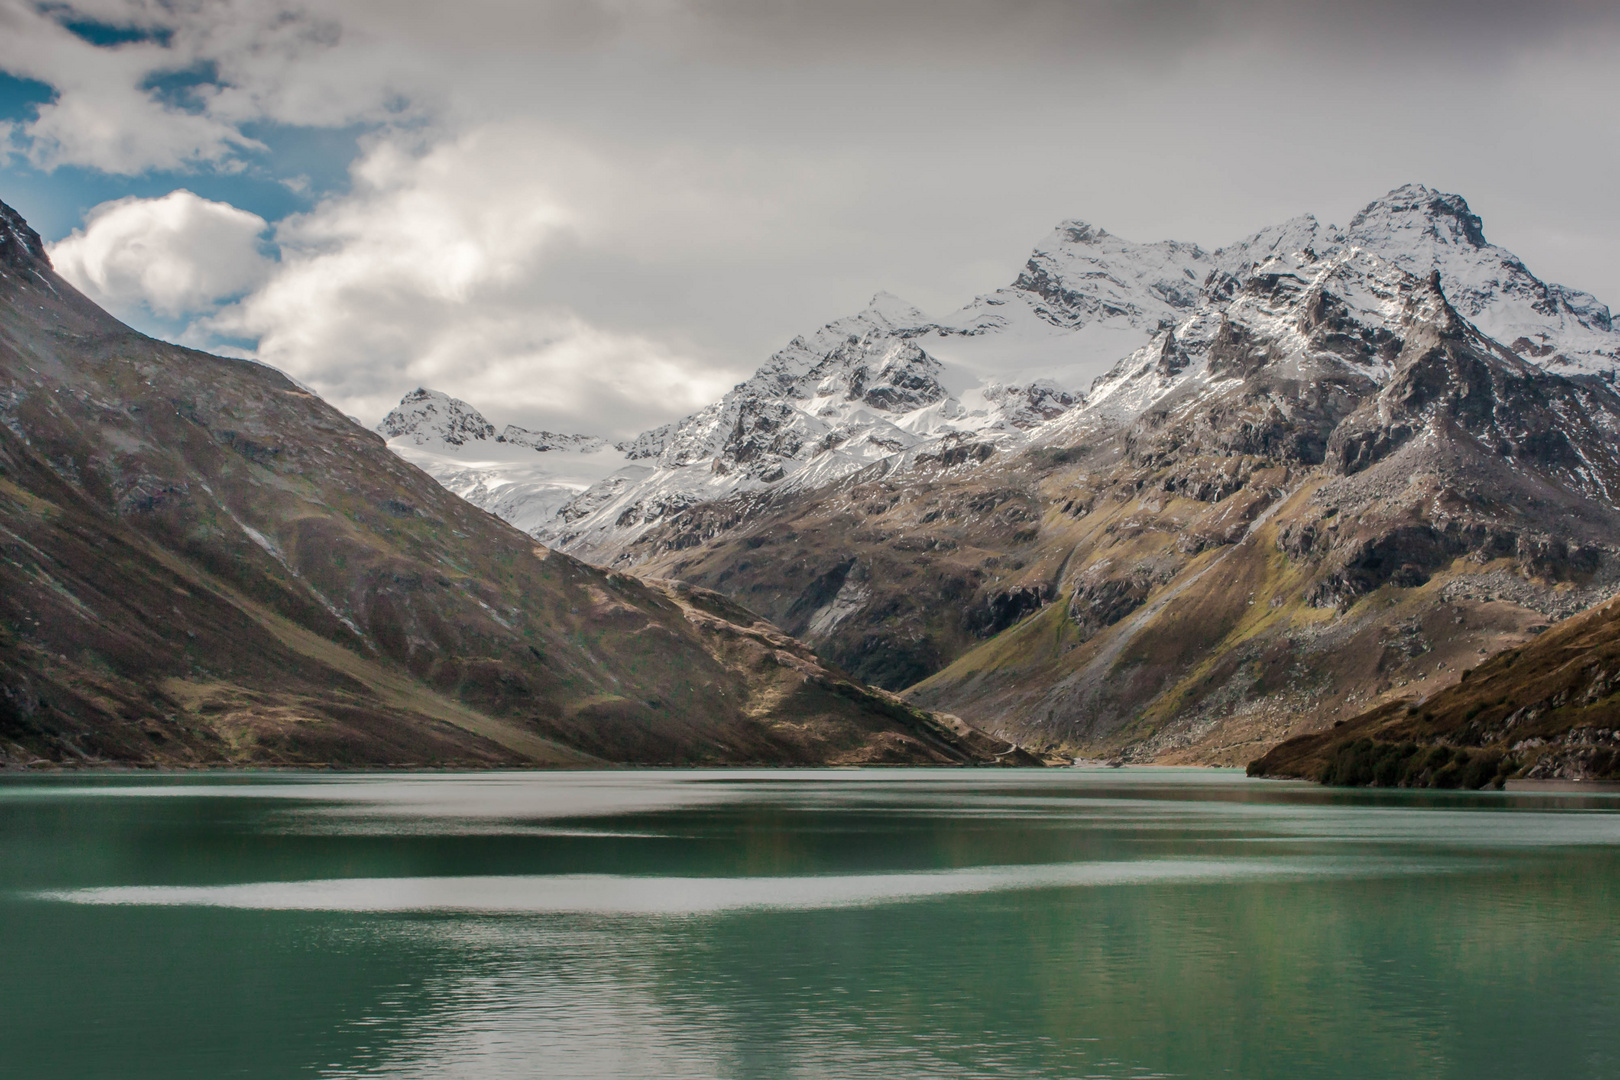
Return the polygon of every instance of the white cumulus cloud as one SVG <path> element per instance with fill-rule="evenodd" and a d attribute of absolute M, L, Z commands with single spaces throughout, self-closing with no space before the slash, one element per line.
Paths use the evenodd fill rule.
<path fill-rule="evenodd" d="M 144 307 L 158 316 L 172 318 L 201 313 L 264 282 L 274 263 L 260 251 L 259 238 L 269 227 L 263 217 L 224 203 L 206 200 L 184 189 L 154 199 L 126 198 L 102 204 L 88 213 L 85 226 L 51 247 L 50 255 L 59 272 L 88 296 L 117 313 L 126 314 Z"/>
<path fill-rule="evenodd" d="M 582 180 L 595 168 L 586 154 L 497 127 L 425 149 L 387 140 L 376 144 L 354 169 L 352 191 L 281 223 L 274 233 L 283 258 L 263 286 L 197 326 L 198 333 L 257 340 L 256 358 L 285 370 L 352 413 L 377 418 L 419 383 L 463 397 L 500 418 L 588 428 L 605 433 L 631 435 L 673 411 L 700 407 L 728 387 L 736 374 L 661 337 L 595 325 L 556 297 L 545 278 L 556 271 L 555 255 L 572 252 L 599 224 L 591 205 L 566 202 L 555 178 L 562 174 Z M 597 188 L 607 195 L 608 171 L 599 169 Z"/>

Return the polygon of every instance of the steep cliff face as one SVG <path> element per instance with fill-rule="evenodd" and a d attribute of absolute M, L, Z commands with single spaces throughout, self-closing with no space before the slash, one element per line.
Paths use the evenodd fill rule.
<path fill-rule="evenodd" d="M 600 571 L 545 546 L 449 493 L 365 431 L 270 368 L 159 343 L 123 327 L 54 275 L 33 231 L 0 205 L 0 760 L 133 763 L 580 764 L 608 761 L 673 762 L 992 761 L 1013 748 L 856 683 L 765 623 L 715 596 Z M 490 437 L 487 428 L 465 414 L 455 429 L 467 442 Z"/>

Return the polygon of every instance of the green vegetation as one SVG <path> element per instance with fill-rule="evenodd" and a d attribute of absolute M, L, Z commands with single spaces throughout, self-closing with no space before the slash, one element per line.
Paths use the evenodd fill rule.
<path fill-rule="evenodd" d="M 1318 777 L 1324 784 L 1352 787 L 1387 787 L 1459 789 L 1501 788 L 1516 765 L 1513 758 L 1500 752 L 1440 746 L 1424 746 L 1412 741 L 1390 743 L 1363 737 L 1340 747 Z"/>

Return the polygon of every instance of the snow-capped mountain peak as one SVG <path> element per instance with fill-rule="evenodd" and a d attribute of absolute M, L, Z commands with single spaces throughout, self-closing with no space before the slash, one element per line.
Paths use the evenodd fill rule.
<path fill-rule="evenodd" d="M 1127 241 L 1084 221 L 1072 220 L 1060 224 L 1033 252 L 1010 290 L 1023 293 L 1037 315 L 1054 325 L 1073 328 L 1111 317 L 1123 318 L 1135 326 L 1158 325 L 1196 303 L 1209 267 L 1209 257 L 1195 245 L 1173 241 L 1144 244 Z"/>
<path fill-rule="evenodd" d="M 1346 233 L 1347 242 L 1355 245 L 1374 248 L 1392 258 L 1398 254 L 1410 259 L 1426 255 L 1434 256 L 1446 248 L 1460 245 L 1474 250 L 1487 247 L 1482 222 L 1460 195 L 1442 193 L 1420 184 L 1408 184 L 1397 188 L 1367 206 L 1352 219 Z"/>
<path fill-rule="evenodd" d="M 1481 220 L 1461 196 L 1442 193 L 1415 183 L 1397 188 L 1356 214 L 1342 238 L 1344 244 L 1369 250 L 1421 279 L 1438 271 L 1445 293 L 1460 315 L 1518 354 L 1551 369 L 1571 374 L 1597 374 L 1612 379 L 1620 362 L 1620 341 L 1609 309 L 1590 294 L 1540 280 L 1514 254 L 1487 241 Z"/>
<path fill-rule="evenodd" d="M 420 387 L 404 396 L 399 405 L 384 418 L 376 430 L 388 440 L 403 440 L 413 446 L 428 446 L 442 444 L 459 447 L 470 441 L 493 439 L 496 434 L 494 426 L 475 408 L 466 402 L 441 392 Z"/>
<path fill-rule="evenodd" d="M 1303 214 L 1276 225 L 1270 226 L 1240 241 L 1217 250 L 1210 259 L 1216 270 L 1240 279 L 1246 276 L 1253 267 L 1275 256 L 1314 250 L 1321 242 L 1324 231 L 1315 215 Z"/>
<path fill-rule="evenodd" d="M 887 291 L 880 291 L 873 295 L 865 310 L 886 320 L 896 328 L 915 327 L 924 326 L 930 322 L 929 317 L 922 311 L 901 298 Z"/>
<path fill-rule="evenodd" d="M 484 443 L 500 443 L 541 453 L 552 452 L 594 453 L 608 446 L 607 440 L 595 436 L 532 430 L 509 424 L 497 434 L 495 427 L 472 405 L 442 392 L 420 387 L 405 395 L 399 404 L 377 426 L 376 431 L 392 442 L 452 453 Z"/>
<path fill-rule="evenodd" d="M 431 474 L 451 491 L 526 531 L 534 531 L 552 520 L 562 507 L 597 482 L 627 465 L 626 456 L 596 436 L 530 430 L 510 424 L 499 432 L 474 406 L 444 393 L 420 387 L 406 395 L 376 428 L 397 454 Z"/>

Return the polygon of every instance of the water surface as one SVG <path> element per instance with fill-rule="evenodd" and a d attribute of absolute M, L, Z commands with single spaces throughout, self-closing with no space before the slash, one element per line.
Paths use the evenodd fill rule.
<path fill-rule="evenodd" d="M 1500 1077 L 1620 1077 L 1620 796 L 1343 792 L 1195 770 L 878 770 L 386 775 L 14 776 L 0 781 L 0 1075 L 33 1078 L 396 1077 L 409 1078 Z"/>

